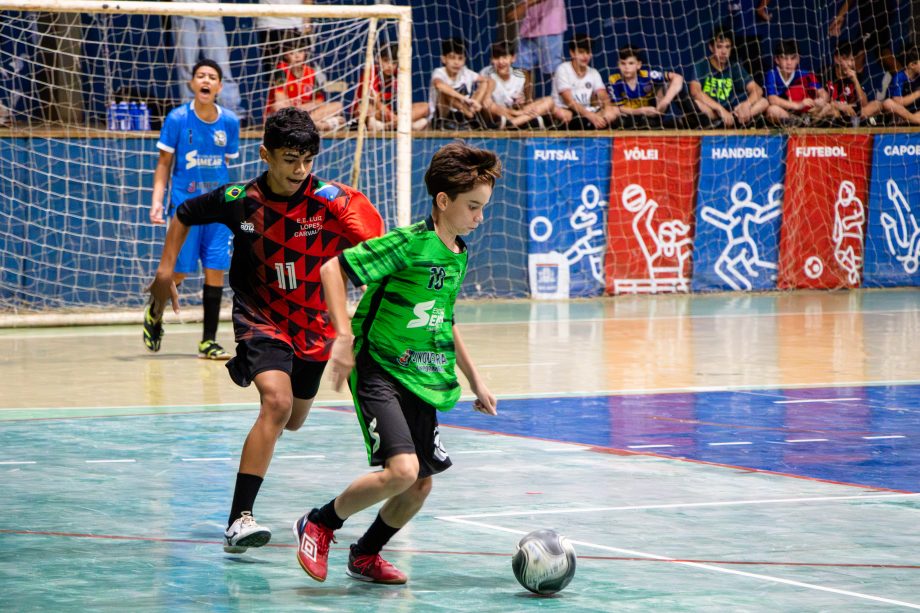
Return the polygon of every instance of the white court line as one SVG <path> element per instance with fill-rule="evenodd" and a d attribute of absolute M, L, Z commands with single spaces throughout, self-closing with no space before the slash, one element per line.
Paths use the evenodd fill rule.
<path fill-rule="evenodd" d="M 881 435 L 879 436 L 866 436 L 860 437 L 866 440 L 873 440 L 894 439 L 901 439 L 907 437 L 903 435 Z"/>
<path fill-rule="evenodd" d="M 709 446 L 723 446 L 744 445 L 750 445 L 754 443 L 747 441 L 732 441 L 730 442 L 718 442 L 708 443 Z"/>
<path fill-rule="evenodd" d="M 17 465 L 32 464 L 36 464 L 36 461 L 0 461 L 0 465 Z"/>
<path fill-rule="evenodd" d="M 450 452 L 450 455 L 458 455 L 481 454 L 501 454 L 506 453 L 502 450 L 464 450 L 462 451 L 456 451 Z"/>
<path fill-rule="evenodd" d="M 200 462 L 221 461 L 229 461 L 232 459 L 229 457 L 215 457 L 213 458 L 181 458 L 181 461 L 186 462 Z"/>
<path fill-rule="evenodd" d="M 855 500 L 920 497 L 920 493 L 906 493 L 904 494 L 878 494 L 843 496 L 745 500 L 700 502 L 690 503 L 675 503 L 652 505 L 635 505 L 629 506 L 572 508 L 509 511 L 488 513 L 457 515 L 452 517 L 461 519 L 474 518 L 526 516 L 535 515 L 561 514 L 658 509 L 664 509 L 671 508 L 675 509 L 699 507 L 710 507 L 807 502 L 831 502 Z M 438 518 L 447 520 L 447 516 Z"/>
<path fill-rule="evenodd" d="M 641 449 L 662 448 L 670 448 L 674 446 L 670 444 L 648 444 L 646 445 L 630 445 L 626 447 L 629 449 Z"/>
<path fill-rule="evenodd" d="M 814 438 L 812 439 L 786 439 L 785 442 L 790 443 L 818 442 L 826 442 L 830 439 L 822 438 Z"/>
<path fill-rule="evenodd" d="M 134 463 L 137 461 L 134 459 L 107 459 L 103 460 L 85 460 L 86 463 Z"/>
<path fill-rule="evenodd" d="M 864 399 L 854 397 L 850 398 L 833 398 L 813 399 L 781 400 L 773 401 L 774 404 L 799 404 L 814 403 L 837 402 L 847 402 L 863 400 Z"/>
<path fill-rule="evenodd" d="M 315 455 L 278 455 L 274 457 L 277 459 L 323 459 L 327 456 L 323 455 L 313 454 Z"/>
<path fill-rule="evenodd" d="M 856 592 L 786 579 L 769 575 L 736 570 L 713 565 L 679 560 L 671 557 L 656 554 L 613 547 L 583 541 L 568 539 L 572 544 L 637 557 L 666 561 L 698 569 L 734 575 L 815 590 L 916 609 L 920 609 L 920 604 L 912 603 Z M 522 535 L 528 532 L 454 517 L 437 517 L 446 521 L 471 525 L 476 527 Z"/>

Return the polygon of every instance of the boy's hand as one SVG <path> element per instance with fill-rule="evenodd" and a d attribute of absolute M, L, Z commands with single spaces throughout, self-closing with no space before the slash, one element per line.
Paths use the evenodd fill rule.
<path fill-rule="evenodd" d="M 599 114 L 593 112 L 589 112 L 586 117 L 592 124 L 595 128 L 600 129 L 607 127 L 607 122 L 605 118 Z"/>
<path fill-rule="evenodd" d="M 856 70 L 851 68 L 847 68 L 846 70 L 845 68 L 845 73 L 848 78 L 854 82 L 858 80 L 858 76 Z"/>
<path fill-rule="evenodd" d="M 809 111 L 816 106 L 816 101 L 810 98 L 806 98 L 800 102 L 798 106 L 799 109 Z"/>
<path fill-rule="evenodd" d="M 169 276 L 158 274 L 147 289 L 152 297 L 153 303 L 151 311 L 153 316 L 157 318 L 161 315 L 167 302 L 171 302 L 173 311 L 178 314 L 179 310 L 178 294 L 176 286 L 169 274 Z"/>
<path fill-rule="evenodd" d="M 719 108 L 719 114 L 724 126 L 728 128 L 733 127 L 735 123 L 734 115 L 732 113 L 721 107 Z"/>
<path fill-rule="evenodd" d="M 490 392 L 488 388 L 482 385 L 473 389 L 473 390 L 477 397 L 473 404 L 473 409 L 481 413 L 489 415 L 497 415 L 497 398 Z"/>
<path fill-rule="evenodd" d="M 349 376 L 354 366 L 355 362 L 354 355 L 352 351 L 352 344 L 354 339 L 352 335 L 344 336 L 341 335 L 336 337 L 333 345 L 329 362 L 331 369 L 330 373 L 335 391 L 341 391 L 342 386 Z"/>
<path fill-rule="evenodd" d="M 165 224 L 164 213 L 164 208 L 162 203 L 154 203 L 151 205 L 150 216 L 150 221 L 155 224 Z"/>

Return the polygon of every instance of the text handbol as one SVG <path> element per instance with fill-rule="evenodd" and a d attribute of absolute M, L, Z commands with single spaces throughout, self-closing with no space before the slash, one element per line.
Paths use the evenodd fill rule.
<path fill-rule="evenodd" d="M 762 147 L 738 147 L 734 148 L 726 147 L 718 147 L 711 150 L 711 159 L 747 159 L 756 158 L 767 159 L 767 154 L 766 149 Z"/>

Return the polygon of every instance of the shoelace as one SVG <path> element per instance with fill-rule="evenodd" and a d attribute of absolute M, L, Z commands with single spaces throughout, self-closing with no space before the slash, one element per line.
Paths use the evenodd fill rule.
<path fill-rule="evenodd" d="M 371 568 L 378 567 L 382 567 L 387 563 L 379 554 L 371 556 L 371 555 L 356 556 L 354 563 L 354 565 L 359 571 L 364 572 Z"/>
<path fill-rule="evenodd" d="M 243 512 L 241 515 L 241 527 L 247 527 L 255 524 L 254 517 L 248 512 Z"/>
<path fill-rule="evenodd" d="M 330 547 L 330 543 L 334 543 L 337 542 L 335 538 L 332 530 L 323 527 L 319 527 L 319 536 L 317 544 L 317 548 L 320 555 L 327 555 Z"/>

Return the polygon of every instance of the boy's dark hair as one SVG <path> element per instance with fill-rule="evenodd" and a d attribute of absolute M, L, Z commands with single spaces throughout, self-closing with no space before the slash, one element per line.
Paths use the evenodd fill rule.
<path fill-rule="evenodd" d="M 222 71 L 219 65 L 214 60 L 208 59 L 202 59 L 194 65 L 191 73 L 193 78 L 198 71 L 201 67 L 209 67 L 214 69 L 217 73 L 219 81 L 222 81 Z"/>
<path fill-rule="evenodd" d="M 834 52 L 834 55 L 840 57 L 846 57 L 855 56 L 856 54 L 855 48 L 852 42 L 848 40 L 840 40 L 837 45 Z"/>
<path fill-rule="evenodd" d="M 319 151 L 320 145 L 320 137 L 313 121 L 307 111 L 293 107 L 286 107 L 271 115 L 266 120 L 262 144 L 270 151 L 285 148 L 293 149 L 301 153 L 308 152 L 315 156 Z"/>
<path fill-rule="evenodd" d="M 779 41 L 774 48 L 774 57 L 799 55 L 796 41 L 792 39 L 785 39 Z"/>
<path fill-rule="evenodd" d="M 497 155 L 491 151 L 473 147 L 462 141 L 454 141 L 442 147 L 434 154 L 424 178 L 428 192 L 432 197 L 432 203 L 435 207 L 435 197 L 443 191 L 452 201 L 459 194 L 474 189 L 478 183 L 486 183 L 494 187 L 496 181 L 501 175 L 502 165 Z"/>
<path fill-rule="evenodd" d="M 905 52 L 904 57 L 904 63 L 905 65 L 920 61 L 920 48 L 915 46 L 910 48 Z"/>
<path fill-rule="evenodd" d="M 394 42 L 388 44 L 381 47 L 379 51 L 379 57 L 380 59 L 392 62 L 396 62 L 398 58 L 398 43 Z"/>
<path fill-rule="evenodd" d="M 582 33 L 576 33 L 573 37 L 568 46 L 569 51 L 573 52 L 577 50 L 584 50 L 590 52 L 592 51 L 592 39 L 588 34 Z"/>
<path fill-rule="evenodd" d="M 713 32 L 708 44 L 713 47 L 717 41 L 722 40 L 726 41 L 730 43 L 734 46 L 733 34 L 729 30 L 721 28 L 716 28 Z"/>
<path fill-rule="evenodd" d="M 464 56 L 466 55 L 465 44 L 461 38 L 454 37 L 442 41 L 441 48 L 441 55 L 444 56 L 453 53 Z"/>
<path fill-rule="evenodd" d="M 643 53 L 641 49 L 631 44 L 629 44 L 622 47 L 618 50 L 618 60 L 625 60 L 631 58 L 635 58 L 639 63 L 644 63 Z"/>
<path fill-rule="evenodd" d="M 516 53 L 516 49 L 514 43 L 506 41 L 495 42 L 491 47 L 491 58 L 496 58 L 510 56 L 514 56 Z"/>
<path fill-rule="evenodd" d="M 280 40 L 280 48 L 282 53 L 287 53 L 301 50 L 308 51 L 309 43 L 308 39 L 299 33 L 289 32 Z"/>

